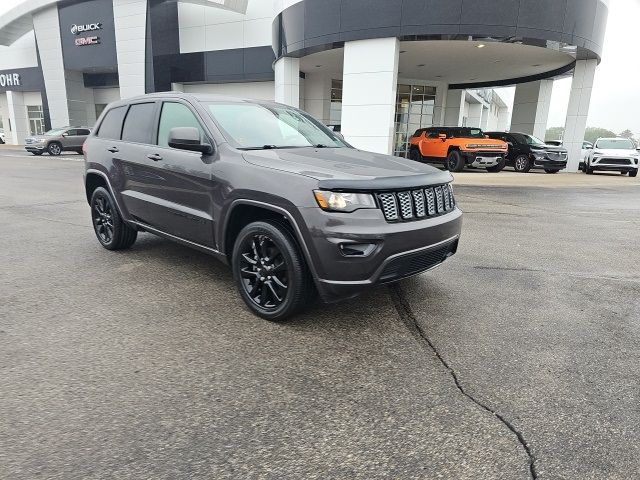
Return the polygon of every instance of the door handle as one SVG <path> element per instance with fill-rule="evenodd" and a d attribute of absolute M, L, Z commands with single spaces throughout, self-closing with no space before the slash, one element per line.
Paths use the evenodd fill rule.
<path fill-rule="evenodd" d="M 110 151 L 108 152 L 115 153 L 119 152 L 118 148 L 114 147 L 111 147 L 106 150 Z"/>
<path fill-rule="evenodd" d="M 154 161 L 158 161 L 162 160 L 162 157 L 158 154 L 150 154 L 146 157 Z"/>

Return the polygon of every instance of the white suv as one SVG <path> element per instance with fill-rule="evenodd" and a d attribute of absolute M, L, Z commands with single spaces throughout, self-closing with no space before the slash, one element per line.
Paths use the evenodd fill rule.
<path fill-rule="evenodd" d="M 628 173 L 630 177 L 637 177 L 639 165 L 639 153 L 633 140 L 625 138 L 599 138 L 589 152 L 585 160 L 584 173 L 591 174 L 595 171 L 617 171 L 623 174 Z"/>
<path fill-rule="evenodd" d="M 0 144 L 4 144 L 6 143 L 4 130 L 1 127 L 0 129 Z"/>

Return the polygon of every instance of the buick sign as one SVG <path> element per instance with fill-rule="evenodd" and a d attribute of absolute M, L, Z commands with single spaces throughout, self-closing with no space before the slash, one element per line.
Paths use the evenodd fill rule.
<path fill-rule="evenodd" d="M 80 25 L 75 24 L 71 26 L 71 34 L 78 35 L 82 33 L 89 32 L 102 29 L 102 25 L 99 21 L 95 23 Z"/>

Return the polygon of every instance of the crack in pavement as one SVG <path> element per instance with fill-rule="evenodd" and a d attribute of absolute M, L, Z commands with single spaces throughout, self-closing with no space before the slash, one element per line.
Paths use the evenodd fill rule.
<path fill-rule="evenodd" d="M 424 343 L 434 354 L 453 379 L 455 385 L 459 392 L 483 410 L 491 414 L 507 427 L 515 436 L 528 456 L 529 466 L 529 472 L 532 479 L 536 480 L 538 476 L 535 464 L 536 458 L 531 449 L 529 444 L 522 434 L 510 421 L 487 405 L 483 403 L 465 390 L 456 372 L 443 357 L 424 331 L 420 326 L 400 286 L 396 284 L 388 287 L 393 305 L 401 320 L 405 325 L 409 331 L 420 343 Z"/>

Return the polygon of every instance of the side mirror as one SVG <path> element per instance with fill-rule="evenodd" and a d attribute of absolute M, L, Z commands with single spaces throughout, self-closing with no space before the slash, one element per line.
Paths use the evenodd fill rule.
<path fill-rule="evenodd" d="M 211 145 L 207 143 L 202 143 L 200 132 L 196 127 L 175 127 L 170 130 L 169 134 L 168 143 L 169 147 L 183 150 L 199 152 L 206 154 L 212 153 L 213 149 Z"/>
<path fill-rule="evenodd" d="M 346 141 L 342 133 L 334 131 L 333 134 L 341 140 L 344 141 Z"/>
<path fill-rule="evenodd" d="M 68 132 L 63 132 L 61 136 L 63 137 L 67 137 L 69 136 Z"/>
<path fill-rule="evenodd" d="M 491 138 L 487 135 L 485 135 L 483 136 L 487 139 Z"/>
<path fill-rule="evenodd" d="M 447 135 L 442 133 L 438 135 L 438 138 L 442 140 L 443 142 L 446 141 L 447 137 Z"/>

